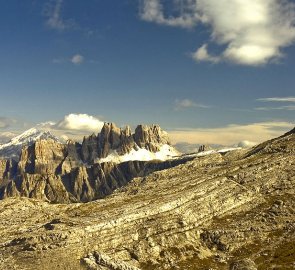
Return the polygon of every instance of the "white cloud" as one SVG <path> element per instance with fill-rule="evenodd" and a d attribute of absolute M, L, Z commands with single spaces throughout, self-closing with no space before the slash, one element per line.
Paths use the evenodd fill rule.
<path fill-rule="evenodd" d="M 81 54 L 77 54 L 75 55 L 71 58 L 71 62 L 76 65 L 78 65 L 84 62 L 84 56 L 80 55 Z"/>
<path fill-rule="evenodd" d="M 232 124 L 225 127 L 213 128 L 202 128 L 192 129 L 174 130 L 169 132 L 170 137 L 173 143 L 174 144 L 178 142 L 183 142 L 184 140 L 189 143 L 202 144 L 211 144 L 232 145 L 242 141 L 261 142 L 272 138 L 277 137 L 290 130 L 294 127 L 294 123 L 284 122 L 261 122 L 259 123 L 254 123 L 243 125 L 236 125 Z"/>
<path fill-rule="evenodd" d="M 198 23 L 206 24 L 211 30 L 211 37 L 210 41 L 218 45 L 221 52 L 216 56 L 211 55 L 208 51 L 208 41 L 193 53 L 193 58 L 198 61 L 207 61 L 211 62 L 228 61 L 238 64 L 255 66 L 265 64 L 280 59 L 283 55 L 282 48 L 292 45 L 295 41 L 295 4 L 287 0 L 249 0 L 245 1 L 239 0 L 190 0 L 174 1 L 175 8 L 179 11 L 178 15 L 165 15 L 165 9 L 167 14 L 168 7 L 164 5 L 162 0 L 144 0 L 141 16 L 144 20 L 172 26 L 193 27 Z"/>
<path fill-rule="evenodd" d="M 208 61 L 213 63 L 217 63 L 220 62 L 221 58 L 216 56 L 209 55 L 208 50 L 207 51 L 208 44 L 204 44 L 204 45 L 200 47 L 197 51 L 192 54 L 193 59 L 195 59 L 197 61 Z"/>
<path fill-rule="evenodd" d="M 101 129 L 103 126 L 104 122 L 101 121 L 97 118 L 93 116 L 86 114 L 69 114 L 64 117 L 64 119 L 60 121 L 56 124 L 51 127 L 54 128 L 66 130 L 78 130 L 98 133 Z"/>
<path fill-rule="evenodd" d="M 209 108 L 209 106 L 201 104 L 199 104 L 193 101 L 194 100 L 186 99 L 181 99 L 183 100 L 176 99 L 175 102 L 175 110 L 179 110 L 189 108 Z"/>
<path fill-rule="evenodd" d="M 293 96 L 289 97 L 277 97 L 261 98 L 257 99 L 257 101 L 270 102 L 294 102 L 295 104 L 295 97 L 291 97 Z"/>
<path fill-rule="evenodd" d="M 179 0 L 175 1 L 176 5 L 178 9 L 179 16 L 176 17 L 170 16 L 168 18 L 164 16 L 164 7 L 161 0 L 144 0 L 141 9 L 141 18 L 146 21 L 155 22 L 159 24 L 162 24 L 170 26 L 178 26 L 182 27 L 187 28 L 193 27 L 199 21 L 198 14 L 194 10 L 196 7 L 194 1 L 188 0 Z M 186 2 L 183 6 L 182 2 Z"/>

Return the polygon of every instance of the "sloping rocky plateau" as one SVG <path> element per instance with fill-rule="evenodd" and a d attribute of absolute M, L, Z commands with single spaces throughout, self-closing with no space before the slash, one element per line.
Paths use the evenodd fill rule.
<path fill-rule="evenodd" d="M 129 161 L 118 164 L 111 162 L 100 163 L 99 160 L 106 157 L 115 151 L 120 155 L 124 155 L 132 150 L 145 149 L 151 152 L 156 152 L 160 150 L 161 146 L 170 144 L 167 133 L 161 130 L 160 126 L 146 126 L 140 125 L 135 129 L 135 133 L 131 134 L 130 128 L 121 129 L 117 127 L 112 123 L 105 123 L 101 131 L 98 135 L 93 135 L 84 138 L 82 144 L 70 141 L 64 144 L 50 138 L 43 140 L 38 140 L 32 144 L 22 149 L 19 160 L 9 159 L 4 159 L 0 160 L 0 198 L 15 197 L 28 197 L 58 203 L 81 202 L 85 202 L 105 197 L 110 194 L 116 189 L 125 185 L 134 177 L 146 175 L 154 171 L 165 169 L 186 162 L 190 158 L 185 158 L 162 162 L 156 160 L 148 162 L 142 161 Z"/>
<path fill-rule="evenodd" d="M 251 270 L 257 269 L 261 270 L 276 269 L 286 270 L 295 268 L 295 135 L 293 130 L 283 136 L 263 143 L 249 150 L 240 150 L 222 154 L 218 153 L 195 158 L 183 164 L 135 178 L 106 198 L 86 203 L 62 204 L 54 204 L 35 199 L 12 197 L 0 201 L 0 269 L 69 269 L 73 270 L 92 269 L 143 269 L 180 269 Z M 43 168 L 57 169 L 50 163 Z M 39 168 L 37 163 L 34 168 Z"/>

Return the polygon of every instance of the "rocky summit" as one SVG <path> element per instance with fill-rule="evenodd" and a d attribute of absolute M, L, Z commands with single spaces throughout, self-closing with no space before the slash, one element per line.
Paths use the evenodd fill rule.
<path fill-rule="evenodd" d="M 23 151 L 17 167 L 9 161 L 2 161 L 0 171 L 3 177 L 2 181 L 4 200 L 0 201 L 0 269 L 42 270 L 57 269 L 80 270 L 85 269 L 154 270 L 158 269 L 201 270 L 262 270 L 277 269 L 286 270 L 295 268 L 295 135 L 293 131 L 273 140 L 268 141 L 248 150 L 242 149 L 225 153 L 214 153 L 185 160 L 175 159 L 165 162 L 135 162 L 118 164 L 98 163 L 91 165 L 79 165 L 77 157 L 82 157 L 81 161 L 91 160 L 98 155 L 103 157 L 111 149 L 119 147 L 123 151 L 125 145 L 142 142 L 141 146 L 148 147 L 150 143 L 158 140 L 157 132 L 143 141 L 137 138 L 147 138 L 141 132 L 128 143 L 129 131 L 112 130 L 109 124 L 103 134 L 98 136 L 109 142 L 103 150 L 100 145 L 101 140 L 94 136 L 85 140 L 89 147 L 92 142 L 97 150 L 83 159 L 83 144 L 80 150 L 72 143 L 66 146 L 50 141 L 46 143 L 49 150 L 45 151 L 45 142 L 41 141 Z M 47 201 L 87 201 L 99 194 L 111 194 L 98 200 L 86 203 L 54 204 Z M 138 170 L 139 174 L 131 179 L 125 177 Z M 100 186 L 99 193 L 92 194 L 94 185 Z M 14 174 L 18 176 L 12 181 L 7 180 Z"/>

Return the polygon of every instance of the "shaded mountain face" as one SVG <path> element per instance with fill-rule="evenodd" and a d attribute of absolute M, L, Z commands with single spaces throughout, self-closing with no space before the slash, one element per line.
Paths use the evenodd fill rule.
<path fill-rule="evenodd" d="M 169 168 L 185 162 L 190 158 L 184 158 L 177 160 L 163 161 L 176 153 L 170 145 L 168 135 L 158 126 L 144 126 L 140 124 L 132 135 L 130 128 L 122 129 L 118 128 L 112 123 L 106 123 L 98 135 L 93 135 L 84 138 L 82 144 L 69 141 L 63 144 L 54 139 L 48 138 L 34 141 L 24 136 L 25 140 L 18 139 L 13 141 L 20 141 L 33 142 L 28 146 L 22 149 L 18 162 L 3 159 L 0 164 L 0 198 L 4 198 L 16 196 L 35 198 L 52 202 L 66 203 L 73 202 L 85 202 L 104 197 L 110 194 L 116 189 L 125 185 L 134 177 L 142 176 L 154 171 Z M 109 162 L 103 162 L 107 158 Z M 156 158 L 160 157 L 161 161 Z"/>
<path fill-rule="evenodd" d="M 32 269 L 36 270 L 67 269 L 75 270 L 90 269 L 122 269 L 161 270 L 165 269 L 194 270 L 214 269 L 225 270 L 257 269 L 261 270 L 278 269 L 294 269 L 295 201 L 295 134 L 293 132 L 261 144 L 251 149 L 196 157 L 186 163 L 136 178 L 104 199 L 84 204 L 56 205 L 25 198 L 10 198 L 0 201 L 0 269 Z M 130 167 L 123 163 L 127 168 L 109 167 L 111 164 L 100 164 L 104 173 L 110 170 L 112 176 L 120 172 L 126 172 Z M 92 166 L 78 169 L 71 174 L 84 174 L 80 170 L 90 170 L 94 176 L 99 169 L 98 163 Z M 39 161 L 34 166 L 40 171 L 45 170 Z M 57 160 L 63 149 L 54 149 Z M 75 187 L 77 191 L 84 185 L 80 182 Z M 136 170 L 142 165 L 131 162 Z M 55 170 L 55 165 L 48 170 Z M 119 179 L 117 174 L 113 179 Z M 28 178 L 27 183 L 33 180 Z"/>

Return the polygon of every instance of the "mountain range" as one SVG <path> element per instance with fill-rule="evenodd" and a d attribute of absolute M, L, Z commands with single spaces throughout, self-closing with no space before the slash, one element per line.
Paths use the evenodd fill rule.
<path fill-rule="evenodd" d="M 105 197 L 120 187 L 125 185 L 135 177 L 146 175 L 154 171 L 165 169 L 184 163 L 198 156 L 210 155 L 216 153 L 226 153 L 240 148 L 230 148 L 215 150 L 208 146 L 200 146 L 196 153 L 182 154 L 172 147 L 167 133 L 156 125 L 149 126 L 138 125 L 132 134 L 130 127 L 119 128 L 113 123 L 105 123 L 100 133 L 84 137 L 82 143 L 69 140 L 64 144 L 48 131 L 44 131 L 33 128 L 14 138 L 9 142 L 0 146 L 0 186 L 0 198 L 12 197 L 17 196 L 35 198 L 53 202 L 66 203 L 70 202 L 89 201 Z"/>

